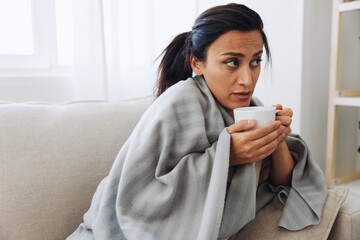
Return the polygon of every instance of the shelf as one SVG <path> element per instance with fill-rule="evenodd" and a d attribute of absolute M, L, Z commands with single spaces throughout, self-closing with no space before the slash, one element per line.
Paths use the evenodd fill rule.
<path fill-rule="evenodd" d="M 347 2 L 340 4 L 338 8 L 339 12 L 343 12 L 356 10 L 360 10 L 360 1 L 349 1 L 351 2 Z"/>
<path fill-rule="evenodd" d="M 357 161 L 357 159 L 352 159 L 352 157 L 345 162 L 337 162 L 337 153 L 342 144 L 338 144 L 339 138 L 338 130 L 337 126 L 342 123 L 337 122 L 345 120 L 338 115 L 344 110 L 338 106 L 360 107 L 360 89 L 338 89 L 342 86 L 341 81 L 345 81 L 341 77 L 339 73 L 344 70 L 341 64 L 340 53 L 342 34 L 344 34 L 343 28 L 351 31 L 351 27 L 356 28 L 345 21 L 350 16 L 354 13 L 354 16 L 359 17 L 360 11 L 360 0 L 350 1 L 352 0 L 332 0 L 333 4 L 332 12 L 331 49 L 330 59 L 329 92 L 328 119 L 327 125 L 326 160 L 326 175 L 328 187 L 334 184 L 340 184 L 358 179 L 360 179 L 360 173 L 359 169 L 351 169 L 349 173 L 342 176 L 337 176 L 337 168 L 342 168 L 342 165 L 351 161 Z M 352 132 L 351 138 L 356 138 L 357 132 Z M 359 46 L 356 40 L 355 46 Z M 358 83 L 355 79 L 350 79 L 352 80 Z M 353 131 L 351 129 L 345 132 Z M 349 11 L 353 11 L 349 15 Z M 359 65 L 353 65 L 356 67 Z"/>
<path fill-rule="evenodd" d="M 335 105 L 340 106 L 347 106 L 360 107 L 360 97 L 336 97 L 335 100 Z"/>
<path fill-rule="evenodd" d="M 359 179 L 360 179 L 360 171 L 355 171 L 357 172 L 350 173 L 339 177 L 335 177 L 332 181 L 332 184 L 337 184 L 335 185 L 342 184 L 353 181 Z"/>
<path fill-rule="evenodd" d="M 341 90 L 337 92 L 339 92 L 339 96 L 344 97 L 360 97 L 360 89 L 353 89 L 349 90 Z"/>

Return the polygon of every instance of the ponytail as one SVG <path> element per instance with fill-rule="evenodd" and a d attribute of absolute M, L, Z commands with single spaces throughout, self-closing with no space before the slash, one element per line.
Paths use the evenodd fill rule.
<path fill-rule="evenodd" d="M 158 78 L 155 91 L 156 91 L 156 96 L 160 96 L 164 91 L 181 80 L 184 80 L 192 76 L 192 69 L 190 63 L 190 36 L 191 32 L 185 32 L 175 37 L 169 45 L 164 50 L 159 57 L 163 54 L 163 57 L 160 63 L 158 70 Z"/>

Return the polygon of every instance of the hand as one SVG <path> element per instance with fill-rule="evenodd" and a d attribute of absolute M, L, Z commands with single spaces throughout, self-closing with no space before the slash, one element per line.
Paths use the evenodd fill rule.
<path fill-rule="evenodd" d="M 275 121 L 264 126 L 264 127 L 253 129 L 256 123 L 256 120 L 242 120 L 228 127 L 227 130 L 231 136 L 230 163 L 230 165 L 236 165 L 255 162 L 263 159 L 272 154 L 277 147 L 279 142 L 279 138 L 283 133 L 284 127 L 280 127 L 282 126 L 280 121 Z"/>
<path fill-rule="evenodd" d="M 284 127 L 283 133 L 280 137 L 279 140 L 280 142 L 284 142 L 292 131 L 290 126 L 292 122 L 293 111 L 289 108 L 282 108 L 284 107 L 280 104 L 276 104 L 275 106 L 278 111 L 276 115 L 276 120 L 280 121 L 282 126 Z"/>

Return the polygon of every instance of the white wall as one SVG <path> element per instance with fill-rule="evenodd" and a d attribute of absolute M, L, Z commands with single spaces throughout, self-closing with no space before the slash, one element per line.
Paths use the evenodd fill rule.
<path fill-rule="evenodd" d="M 300 117 L 301 125 L 301 132 L 302 136 L 310 147 L 312 156 L 320 165 L 324 170 L 325 164 L 327 125 L 328 98 L 329 82 L 330 50 L 331 21 L 332 1 L 326 0 L 304 0 L 304 10 L 305 14 L 304 21 L 303 50 L 302 88 L 301 99 L 302 103 L 301 108 L 302 113 Z"/>

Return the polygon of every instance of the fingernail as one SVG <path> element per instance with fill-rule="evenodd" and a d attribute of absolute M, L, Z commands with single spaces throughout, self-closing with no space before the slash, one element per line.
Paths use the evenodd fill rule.
<path fill-rule="evenodd" d="M 251 119 L 249 120 L 248 121 L 248 125 L 254 125 L 255 124 L 255 120 Z"/>

